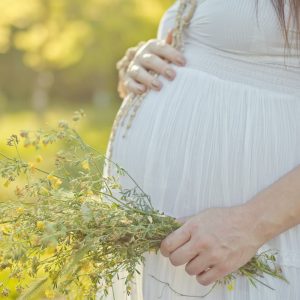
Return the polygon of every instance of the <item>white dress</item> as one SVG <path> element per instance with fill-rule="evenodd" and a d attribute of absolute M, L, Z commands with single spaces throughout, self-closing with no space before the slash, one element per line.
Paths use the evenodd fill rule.
<path fill-rule="evenodd" d="M 125 168 L 150 196 L 155 207 L 169 215 L 176 217 L 190 216 L 210 207 L 234 206 L 245 202 L 300 164 L 300 59 L 296 55 L 296 47 L 285 51 L 283 38 L 277 16 L 270 0 L 259 0 L 256 14 L 256 0 L 208 0 L 199 4 L 189 28 L 185 33 L 185 55 L 187 62 L 186 67 L 175 67 L 177 76 L 173 83 L 161 77 L 164 87 L 160 92 L 152 91 L 145 98 L 126 137 L 122 138 L 124 128 L 118 128 L 115 140 L 110 142 L 109 147 L 113 146 L 113 160 Z M 296 226 L 268 242 L 264 247 L 278 249 L 280 253 L 278 259 L 290 284 L 268 277 L 264 281 L 276 289 L 273 291 L 263 286 L 251 287 L 246 279 L 239 278 L 234 292 L 218 286 L 206 299 L 211 300 L 285 300 L 300 300 L 300 226 Z M 184 267 L 174 267 L 159 254 L 147 254 L 142 278 L 138 278 L 133 294 L 129 298 L 123 293 L 121 281 L 115 286 L 114 297 L 118 300 L 187 300 L 192 298 L 176 294 L 170 288 L 154 279 L 151 275 L 168 284 L 179 293 L 193 296 L 205 294 L 211 287 L 202 286 L 184 272 Z M 179 1 L 176 1 L 166 12 L 161 20 L 157 38 L 164 38 L 174 23 Z"/>

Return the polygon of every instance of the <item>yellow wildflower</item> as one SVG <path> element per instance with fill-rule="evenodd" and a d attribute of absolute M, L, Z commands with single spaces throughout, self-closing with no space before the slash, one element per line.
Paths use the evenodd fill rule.
<path fill-rule="evenodd" d="M 81 196 L 80 198 L 79 196 L 79 201 L 80 203 L 84 203 L 86 199 L 84 198 L 86 197 Z"/>
<path fill-rule="evenodd" d="M 47 289 L 45 292 L 45 296 L 49 299 L 53 299 L 55 296 L 55 294 L 53 290 L 51 290 Z"/>
<path fill-rule="evenodd" d="M 0 228 L 2 232 L 2 233 L 7 235 L 10 234 L 11 230 L 11 227 L 9 225 L 5 224 L 0 227 Z"/>
<path fill-rule="evenodd" d="M 23 207 L 19 207 L 18 209 L 17 207 L 17 213 L 20 215 L 24 213 L 24 208 Z"/>
<path fill-rule="evenodd" d="M 47 177 L 47 178 L 50 182 L 56 179 L 56 177 L 52 175 L 49 174 Z"/>
<path fill-rule="evenodd" d="M 92 271 L 93 269 L 93 264 L 91 262 L 87 262 L 83 264 L 82 269 L 84 272 L 88 273 Z"/>
<path fill-rule="evenodd" d="M 32 172 L 36 171 L 36 167 L 34 163 L 33 162 L 29 162 L 28 164 L 30 172 L 31 171 Z"/>
<path fill-rule="evenodd" d="M 45 226 L 45 223 L 42 221 L 37 221 L 36 226 L 39 230 L 44 230 Z"/>
<path fill-rule="evenodd" d="M 227 285 L 227 290 L 229 291 L 233 291 L 235 287 L 234 284 L 233 280 L 232 282 Z"/>
<path fill-rule="evenodd" d="M 61 180 L 57 178 L 57 180 L 52 184 L 55 189 L 60 187 L 62 183 L 62 181 Z"/>
<path fill-rule="evenodd" d="M 48 175 L 47 178 L 50 182 L 52 187 L 55 189 L 59 188 L 61 186 L 62 182 L 58 177 L 52 175 Z"/>
<path fill-rule="evenodd" d="M 40 155 L 39 154 L 36 158 L 36 162 L 39 163 L 43 162 L 43 157 Z"/>
<path fill-rule="evenodd" d="M 56 253 L 57 251 L 57 247 L 53 245 L 49 246 L 48 246 L 46 251 L 48 252 L 46 253 L 50 255 Z"/>
<path fill-rule="evenodd" d="M 93 196 L 95 194 L 91 191 L 89 191 L 85 194 L 88 196 Z"/>
<path fill-rule="evenodd" d="M 86 160 L 82 162 L 81 165 L 83 169 L 87 171 L 90 170 L 90 166 L 88 161 Z"/>

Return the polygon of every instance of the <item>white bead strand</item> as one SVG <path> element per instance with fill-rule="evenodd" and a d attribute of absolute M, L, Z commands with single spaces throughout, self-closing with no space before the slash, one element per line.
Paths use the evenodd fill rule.
<path fill-rule="evenodd" d="M 125 138 L 127 132 L 130 128 L 138 110 L 141 105 L 144 98 L 149 93 L 148 89 L 144 94 L 140 95 L 130 94 L 125 98 L 117 114 L 112 127 L 110 138 L 110 142 L 108 146 L 108 152 L 107 157 L 109 160 L 112 158 L 113 144 L 116 134 L 116 132 L 120 125 L 122 128 L 126 124 L 122 138 Z M 172 33 L 172 41 L 171 45 L 176 49 L 183 52 L 184 42 L 183 36 L 184 32 L 184 29 L 188 27 L 196 9 L 197 5 L 197 0 L 180 0 L 175 22 L 175 27 Z M 159 74 L 152 73 L 156 79 L 159 77 Z M 130 111 L 132 113 L 129 115 Z M 110 164 L 107 166 L 110 167 Z M 107 169 L 110 170 L 110 168 Z"/>

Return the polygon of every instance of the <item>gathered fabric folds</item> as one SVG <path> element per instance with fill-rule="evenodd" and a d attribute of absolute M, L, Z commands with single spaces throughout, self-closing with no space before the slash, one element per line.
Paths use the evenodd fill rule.
<path fill-rule="evenodd" d="M 222 79 L 196 69 L 175 67 L 177 72 L 177 78 L 172 82 L 163 79 L 164 88 L 159 92 L 151 91 L 142 104 L 131 128 L 123 139 L 124 128 L 119 127 L 113 146 L 114 150 L 112 159 L 129 172 L 151 198 L 154 207 L 168 215 L 178 218 L 190 216 L 207 208 L 233 206 L 243 203 L 290 171 L 300 163 L 300 99 L 297 97 Z M 278 249 L 280 253 L 278 259 L 286 276 L 290 281 L 290 285 L 275 279 L 266 277 L 266 283 L 277 289 L 273 291 L 263 286 L 256 289 L 250 286 L 246 279 L 238 279 L 234 292 L 229 292 L 223 287 L 216 288 L 206 299 L 236 299 L 240 300 L 277 299 L 297 300 L 299 296 L 298 284 L 300 277 L 300 243 L 300 225 L 284 233 L 272 240 L 261 248 Z M 130 299 L 139 300 L 170 299 L 190 299 L 177 294 L 160 281 L 167 283 L 181 295 L 201 295 L 206 293 L 210 287 L 201 286 L 181 268 L 174 268 L 167 259 L 158 254 L 145 254 L 146 260 L 142 278 L 138 279 L 136 289 Z M 127 295 L 123 294 L 120 280 L 119 288 L 115 288 L 115 299 L 126 299 Z M 132 183 L 124 178 L 121 185 L 130 188 Z"/>

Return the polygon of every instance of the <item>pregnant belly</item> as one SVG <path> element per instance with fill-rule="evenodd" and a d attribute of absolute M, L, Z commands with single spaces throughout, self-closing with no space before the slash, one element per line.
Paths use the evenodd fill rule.
<path fill-rule="evenodd" d="M 168 214 L 177 217 L 187 216 L 209 207 L 218 206 L 229 206 L 245 202 L 258 192 L 272 183 L 300 163 L 300 100 L 294 97 L 235 82 L 223 80 L 204 72 L 189 68 L 177 68 L 177 78 L 172 82 L 162 79 L 165 87 L 159 92 L 151 91 L 144 100 L 125 138 L 122 137 L 124 129 L 118 128 L 115 139 L 110 143 L 113 148 L 112 159 L 127 170 L 151 197 L 154 206 Z M 123 185 L 131 185 L 130 181 L 123 179 Z"/>

